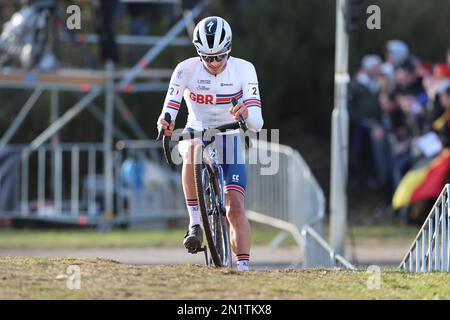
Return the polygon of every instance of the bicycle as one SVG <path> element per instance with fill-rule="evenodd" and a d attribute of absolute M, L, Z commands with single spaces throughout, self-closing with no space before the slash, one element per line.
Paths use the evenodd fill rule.
<path fill-rule="evenodd" d="M 245 133 L 248 129 L 245 121 L 241 115 L 239 121 L 228 124 L 212 129 L 206 129 L 200 132 L 187 132 L 188 139 L 202 138 L 202 143 L 194 145 L 194 173 L 196 192 L 202 219 L 203 229 L 207 241 L 208 247 L 203 247 L 197 251 L 205 251 L 205 258 L 208 265 L 212 263 L 217 267 L 232 267 L 231 246 L 229 236 L 229 227 L 224 202 L 225 198 L 224 193 L 224 178 L 222 168 L 217 159 L 214 141 L 214 133 L 223 132 L 229 130 L 242 129 Z M 164 135 L 163 142 L 163 147 L 166 159 L 169 165 L 174 166 L 169 145 L 170 137 Z M 165 119 L 169 124 L 171 121 L 170 113 L 165 113 Z M 162 128 L 156 140 L 160 140 L 164 133 Z M 207 250 L 209 247 L 210 259 L 208 263 Z M 236 106 L 237 100 L 233 98 L 232 103 Z M 249 142 L 246 138 L 246 147 L 249 148 Z M 185 140 L 182 135 L 179 140 Z"/>

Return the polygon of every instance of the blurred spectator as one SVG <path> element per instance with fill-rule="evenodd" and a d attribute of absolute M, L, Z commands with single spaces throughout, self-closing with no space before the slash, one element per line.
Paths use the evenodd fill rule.
<path fill-rule="evenodd" d="M 422 134 L 424 130 L 425 122 L 426 106 L 428 101 L 428 97 L 423 86 L 423 79 L 416 73 L 416 69 L 411 59 L 406 59 L 395 71 L 395 75 L 396 85 L 398 93 L 397 97 L 400 107 L 405 114 L 407 121 L 415 136 Z"/>
<path fill-rule="evenodd" d="M 448 86 L 439 96 L 440 103 L 444 110 L 443 114 L 433 122 L 433 129 L 437 131 L 440 137 L 443 147 L 450 147 L 450 124 L 449 126 L 450 118 L 450 86 Z"/>
<path fill-rule="evenodd" d="M 406 43 L 397 39 L 386 42 L 385 62 L 380 65 L 380 58 L 369 54 L 363 58 L 360 69 L 350 84 L 349 106 L 351 131 L 350 152 L 350 185 L 362 186 L 361 182 L 371 184 L 370 175 L 366 181 L 362 181 L 362 172 L 374 169 L 377 185 L 384 187 L 386 203 L 391 204 L 393 195 L 405 175 L 408 171 L 424 167 L 442 153 L 442 148 L 450 148 L 450 46 L 446 52 L 446 62 L 435 64 L 421 61 L 411 53 Z M 413 216 L 412 210 L 401 207 L 400 219 Z M 382 209 L 378 208 L 374 212 L 374 218 L 380 213 L 393 212 L 390 205 Z M 363 154 L 368 151 L 368 156 Z M 441 186 L 435 188 L 440 190 Z"/>
<path fill-rule="evenodd" d="M 119 55 L 117 45 L 115 39 L 114 20 L 115 16 L 115 12 L 117 5 L 117 0 L 100 0 L 97 4 L 97 15 L 98 19 L 97 26 L 97 31 L 100 37 L 100 57 L 102 64 L 109 60 L 113 61 L 116 65 L 119 61 Z"/>
<path fill-rule="evenodd" d="M 395 68 L 401 65 L 410 55 L 409 46 L 403 41 L 394 39 L 395 40 L 390 40 L 386 43 L 385 52 L 385 61 L 381 67 L 382 73 L 386 76 L 389 81 L 389 87 L 392 88 L 392 84 L 395 82 L 394 75 Z"/>
<path fill-rule="evenodd" d="M 410 55 L 409 47 L 408 46 L 404 41 L 398 40 L 391 40 L 386 43 L 386 61 L 396 67 L 402 64 Z"/>
<path fill-rule="evenodd" d="M 448 49 L 447 47 L 446 58 L 446 62 L 449 67 L 450 67 L 450 46 Z"/>
<path fill-rule="evenodd" d="M 394 190 L 400 180 L 403 163 L 403 154 L 408 151 L 406 147 L 402 147 L 408 136 L 408 132 L 404 116 L 397 103 L 395 93 L 393 92 L 382 92 L 379 96 L 380 114 L 377 122 L 373 125 L 371 135 L 375 167 L 379 183 L 384 187 L 386 199 L 386 205 L 390 204 Z M 395 175 L 393 171 L 397 171 Z"/>
<path fill-rule="evenodd" d="M 351 172 L 355 174 L 356 181 L 354 180 L 357 184 L 364 183 L 365 178 L 364 174 L 374 166 L 366 167 L 364 166 L 373 162 L 372 155 L 372 151 L 370 145 L 370 138 L 372 127 L 379 115 L 378 95 L 380 88 L 380 70 L 382 59 L 376 55 L 365 55 L 361 62 L 361 68 L 356 75 L 356 77 L 351 81 L 349 89 L 349 108 L 351 135 L 350 160 Z M 374 174 L 372 171 L 368 173 Z"/>
<path fill-rule="evenodd" d="M 395 69 L 395 78 L 398 89 L 403 90 L 408 93 L 415 95 L 421 94 L 424 90 L 422 83 L 422 79 L 418 75 L 416 72 L 416 68 L 414 64 L 411 59 L 407 59 Z"/>
<path fill-rule="evenodd" d="M 450 67 L 446 64 L 438 64 L 433 67 L 433 73 L 423 79 L 423 85 L 426 91 L 428 97 L 427 114 L 426 125 L 428 130 L 432 130 L 432 123 L 441 116 L 444 111 L 444 109 L 440 101 L 439 96 L 444 90 L 450 86 Z"/>

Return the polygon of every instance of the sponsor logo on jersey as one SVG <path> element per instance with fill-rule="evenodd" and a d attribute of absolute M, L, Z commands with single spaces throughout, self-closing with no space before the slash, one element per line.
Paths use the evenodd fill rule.
<path fill-rule="evenodd" d="M 197 83 L 200 84 L 211 84 L 211 80 L 197 80 Z"/>
<path fill-rule="evenodd" d="M 197 90 L 202 91 L 209 91 L 210 89 L 211 88 L 202 85 L 198 85 L 200 86 L 197 86 Z"/>
<path fill-rule="evenodd" d="M 222 87 L 229 86 L 233 86 L 233 83 L 221 83 L 220 86 Z"/>

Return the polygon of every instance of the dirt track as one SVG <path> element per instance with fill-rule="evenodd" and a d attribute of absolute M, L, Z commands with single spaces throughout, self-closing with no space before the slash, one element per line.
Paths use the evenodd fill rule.
<path fill-rule="evenodd" d="M 189 263 L 196 264 L 204 264 L 205 259 L 203 253 L 200 253 L 195 255 L 189 254 L 181 247 L 149 247 L 145 248 L 99 248 L 77 249 L 0 249 L 0 256 L 35 256 L 51 258 L 63 257 L 94 258 L 100 257 L 114 260 L 120 262 L 130 264 L 152 264 L 152 265 Z M 367 266 L 372 264 L 376 264 L 382 266 L 398 266 L 403 256 L 408 248 L 408 244 L 376 244 L 359 244 L 355 248 L 347 247 L 346 252 L 346 258 L 353 263 L 359 266 Z M 255 269 L 261 269 L 288 268 L 294 263 L 301 261 L 301 253 L 297 247 L 281 248 L 273 249 L 269 247 L 253 247 L 251 253 L 251 258 L 252 264 Z"/>

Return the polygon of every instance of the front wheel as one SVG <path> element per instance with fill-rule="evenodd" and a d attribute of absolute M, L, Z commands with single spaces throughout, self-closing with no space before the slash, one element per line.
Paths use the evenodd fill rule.
<path fill-rule="evenodd" d="M 194 172 L 196 191 L 200 210 L 203 224 L 203 228 L 209 249 L 212 261 L 216 267 L 227 267 L 231 268 L 231 252 L 229 239 L 228 222 L 226 218 L 225 213 L 220 211 L 224 200 L 221 193 L 217 196 L 214 186 L 214 179 L 219 179 L 207 166 L 203 160 L 203 145 L 199 144 L 195 146 L 194 153 L 195 158 L 194 167 Z"/>

